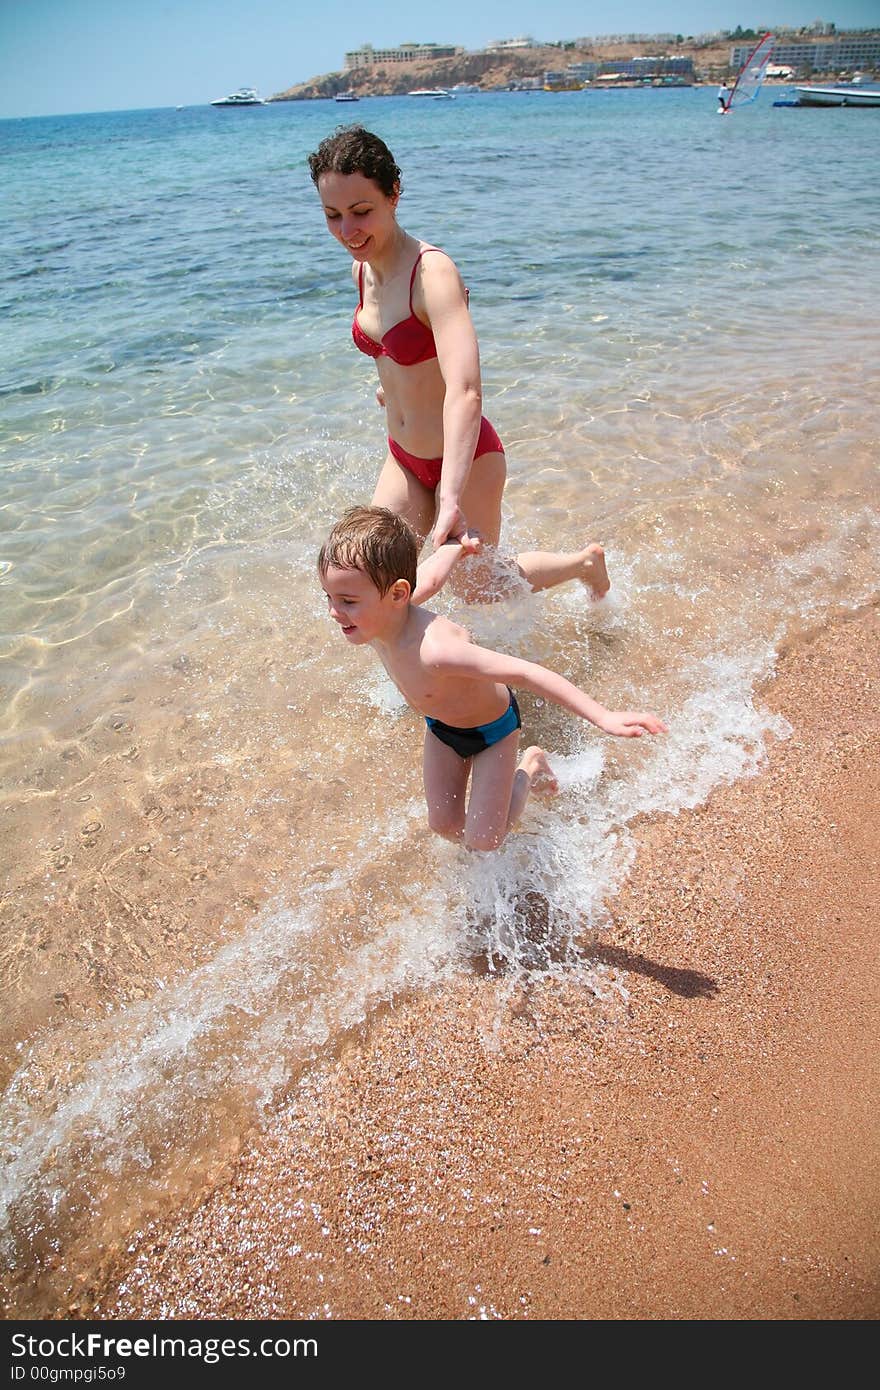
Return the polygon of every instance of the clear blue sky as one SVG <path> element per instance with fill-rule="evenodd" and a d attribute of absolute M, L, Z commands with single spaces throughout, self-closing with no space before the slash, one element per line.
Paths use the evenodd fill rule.
<path fill-rule="evenodd" d="M 697 34 L 736 27 L 752 28 L 810 24 L 819 15 L 842 29 L 880 25 L 880 0 L 620 0 L 610 7 L 605 0 L 449 0 L 437 6 L 386 0 L 370 7 L 349 0 L 121 0 L 0 0 L 0 117 L 201 104 L 243 85 L 255 85 L 264 97 L 316 75 L 342 68 L 345 50 L 370 42 L 379 47 L 407 41 L 453 43 L 480 49 L 490 40 L 527 33 L 545 41 L 618 32 Z"/>

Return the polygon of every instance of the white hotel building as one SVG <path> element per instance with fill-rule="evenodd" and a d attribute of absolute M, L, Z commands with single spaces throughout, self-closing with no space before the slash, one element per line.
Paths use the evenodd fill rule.
<path fill-rule="evenodd" d="M 365 44 L 358 50 L 346 52 L 344 66 L 347 71 L 389 64 L 403 64 L 458 56 L 465 51 L 461 46 L 443 45 L 432 43 L 405 43 L 392 48 L 375 50 L 371 44 Z"/>
<path fill-rule="evenodd" d="M 876 34 L 848 35 L 809 42 L 775 42 L 770 60 L 775 64 L 788 66 L 801 71 L 827 72 L 850 71 L 863 69 L 872 70 L 880 68 L 880 35 Z M 730 66 L 736 70 L 745 62 L 754 47 L 753 43 L 734 46 L 731 51 Z"/>

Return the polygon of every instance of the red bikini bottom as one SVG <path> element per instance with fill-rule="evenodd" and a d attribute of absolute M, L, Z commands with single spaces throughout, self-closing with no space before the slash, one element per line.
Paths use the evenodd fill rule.
<path fill-rule="evenodd" d="M 410 472 L 426 487 L 435 492 L 440 481 L 442 465 L 442 458 L 432 459 L 424 459 L 407 452 L 389 436 L 388 441 L 389 451 L 399 464 Z M 475 460 L 488 453 L 504 453 L 503 445 L 495 429 L 487 419 L 483 416 L 474 455 Z"/>

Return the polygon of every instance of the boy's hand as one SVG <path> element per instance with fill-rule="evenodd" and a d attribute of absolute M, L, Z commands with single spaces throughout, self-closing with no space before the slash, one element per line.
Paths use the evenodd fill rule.
<path fill-rule="evenodd" d="M 411 601 L 417 607 L 439 591 L 457 564 L 467 556 L 479 553 L 482 546 L 482 539 L 478 533 L 466 533 L 461 537 L 454 540 L 450 539 L 437 549 L 424 561 L 418 566 L 416 586 L 412 593 Z"/>
<path fill-rule="evenodd" d="M 480 553 L 482 549 L 482 537 L 478 532 L 470 531 L 464 534 L 460 537 L 458 542 L 461 547 L 463 556 L 468 555 L 475 555 Z"/>
<path fill-rule="evenodd" d="M 644 732 L 655 734 L 668 732 L 667 726 L 655 715 L 651 713 L 620 711 L 612 712 L 602 722 L 600 727 L 608 734 L 623 737 L 641 737 Z"/>

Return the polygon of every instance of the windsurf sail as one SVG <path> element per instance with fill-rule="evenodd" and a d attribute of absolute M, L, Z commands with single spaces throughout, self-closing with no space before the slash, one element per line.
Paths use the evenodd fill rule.
<path fill-rule="evenodd" d="M 726 109 L 730 111 L 755 100 L 760 90 L 772 53 L 774 42 L 774 34 L 768 33 L 763 36 L 744 62 L 737 75 Z"/>

